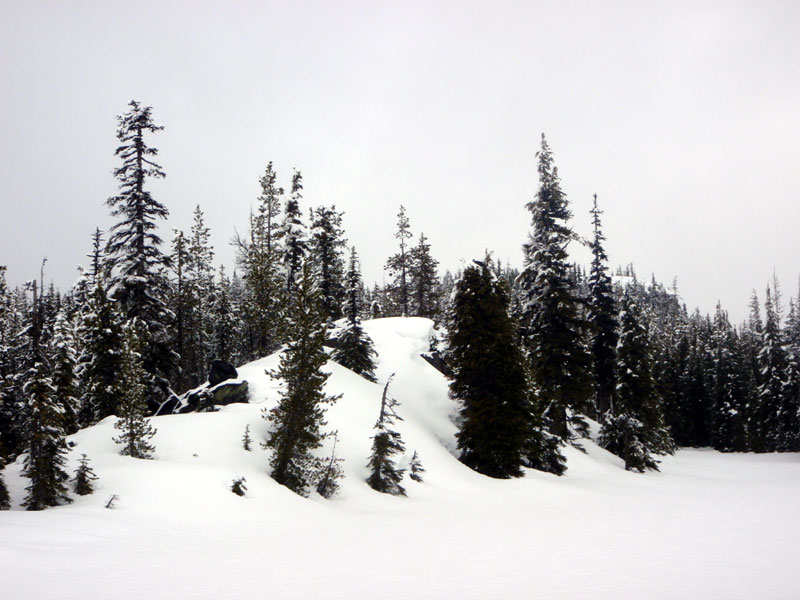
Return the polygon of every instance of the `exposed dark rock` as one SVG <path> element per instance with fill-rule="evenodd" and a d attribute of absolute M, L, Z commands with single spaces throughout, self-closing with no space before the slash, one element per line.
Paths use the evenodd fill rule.
<path fill-rule="evenodd" d="M 221 360 L 215 359 L 211 361 L 209 377 L 209 383 L 211 387 L 213 387 L 227 380 L 238 378 L 238 371 L 229 363 Z"/>
<path fill-rule="evenodd" d="M 173 395 L 159 407 L 155 414 L 159 415 L 174 414 L 183 414 L 193 412 L 211 412 L 216 411 L 217 407 L 235 403 L 249 403 L 249 390 L 247 381 L 227 381 L 214 386 L 208 386 L 188 392 L 180 397 Z"/>
<path fill-rule="evenodd" d="M 432 366 L 447 377 L 452 377 L 452 373 L 445 361 L 441 353 L 438 350 L 433 352 L 423 353 L 420 356 L 428 362 Z"/>

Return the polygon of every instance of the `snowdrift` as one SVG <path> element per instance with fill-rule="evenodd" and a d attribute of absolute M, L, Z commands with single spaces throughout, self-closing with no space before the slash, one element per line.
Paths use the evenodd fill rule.
<path fill-rule="evenodd" d="M 268 453 L 259 445 L 269 431 L 261 413 L 277 403 L 280 383 L 266 373 L 278 367 L 277 354 L 240 367 L 240 378 L 249 381 L 250 403 L 225 406 L 218 412 L 156 417 L 155 460 L 145 461 L 119 456 L 112 417 L 71 437 L 70 472 L 86 452 L 99 479 L 95 494 L 78 498 L 71 504 L 32 514 L 18 509 L 28 481 L 20 476 L 21 460 L 7 467 L 5 477 L 16 509 L 0 514 L 0 564 L 4 598 L 166 598 L 178 595 L 190 598 L 786 598 L 795 596 L 794 572 L 800 556 L 800 522 L 795 505 L 800 489 L 800 460 L 797 455 L 724 455 L 708 450 L 686 450 L 664 460 L 661 473 L 640 475 L 624 472 L 622 461 L 586 440 L 583 451 L 567 448 L 568 472 L 562 478 L 530 470 L 521 479 L 500 481 L 480 476 L 458 462 L 455 451 L 454 403 L 448 397 L 446 379 L 419 355 L 428 350 L 432 323 L 422 318 L 388 318 L 363 323 L 379 354 L 376 385 L 329 361 L 327 393 L 342 395 L 327 411 L 327 430 L 338 430 L 337 455 L 344 459 L 345 478 L 335 499 L 300 498 L 268 477 Z M 391 394 L 399 401 L 397 427 L 407 447 L 406 461 L 417 451 L 427 472 L 423 484 L 405 478 L 406 498 L 378 494 L 366 485 L 368 455 L 384 382 L 394 372 Z M 240 498 L 229 491 L 233 479 L 245 476 L 248 493 Z M 249 424 L 253 451 L 244 451 L 241 439 Z M 111 495 L 119 496 L 114 510 L 104 508 Z"/>

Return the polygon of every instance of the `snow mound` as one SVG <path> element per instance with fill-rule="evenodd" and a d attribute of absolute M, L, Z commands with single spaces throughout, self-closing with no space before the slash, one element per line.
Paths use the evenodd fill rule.
<path fill-rule="evenodd" d="M 619 459 L 585 439 L 582 451 L 567 447 L 568 471 L 562 478 L 530 470 L 520 480 L 493 480 L 474 473 L 456 460 L 454 403 L 448 396 L 447 380 L 419 355 L 428 350 L 434 323 L 421 318 L 386 318 L 363 323 L 378 352 L 377 385 L 330 361 L 327 393 L 342 396 L 327 412 L 327 430 L 338 430 L 337 455 L 345 460 L 341 492 L 331 500 L 298 497 L 268 477 L 268 453 L 261 446 L 270 425 L 261 416 L 279 400 L 280 383 L 267 374 L 278 368 L 278 354 L 239 367 L 239 376 L 249 382 L 250 404 L 232 404 L 216 412 L 156 417 L 155 458 L 146 462 L 118 455 L 112 417 L 71 437 L 70 471 L 85 452 L 99 478 L 96 493 L 44 512 L 0 511 L 0 563 L 5 574 L 3 597 L 100 599 L 152 597 L 225 598 L 466 598 L 581 597 L 604 598 L 778 598 L 795 596 L 794 568 L 800 556 L 800 523 L 794 503 L 800 492 L 800 460 L 797 455 L 726 455 L 704 450 L 686 450 L 664 460 L 661 473 L 638 475 L 625 472 Z M 399 402 L 397 427 L 407 447 L 405 462 L 417 451 L 427 472 L 423 484 L 404 478 L 408 498 L 381 495 L 366 486 L 366 465 L 384 383 L 394 373 L 390 392 Z M 25 494 L 20 460 L 6 468 L 5 477 L 17 510 Z M 248 493 L 241 498 L 230 492 L 231 481 L 245 476 Z M 253 443 L 251 452 L 243 450 L 242 437 L 248 424 Z M 119 496 L 114 511 L 104 507 L 111 495 Z"/>

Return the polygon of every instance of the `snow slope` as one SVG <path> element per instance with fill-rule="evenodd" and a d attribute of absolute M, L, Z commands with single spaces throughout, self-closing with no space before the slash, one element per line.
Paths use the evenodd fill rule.
<path fill-rule="evenodd" d="M 800 457 L 796 455 L 724 455 L 708 450 L 685 450 L 664 460 L 661 473 L 638 475 L 624 472 L 620 460 L 587 441 L 585 454 L 568 448 L 569 472 L 562 478 L 530 470 L 523 479 L 498 481 L 475 474 L 456 461 L 452 401 L 448 400 L 446 380 L 418 355 L 428 347 L 430 320 L 397 318 L 364 323 L 380 354 L 379 381 L 396 372 L 390 392 L 400 401 L 398 428 L 410 454 L 417 450 L 427 471 L 424 484 L 406 480 L 407 499 L 377 494 L 364 483 L 373 425 L 378 415 L 382 384 L 373 384 L 330 362 L 328 392 L 343 395 L 327 412 L 328 428 L 338 430 L 346 478 L 336 499 L 300 498 L 272 481 L 267 474 L 268 454 L 257 444 L 268 432 L 260 413 L 278 400 L 278 383 L 264 373 L 279 363 L 276 355 L 242 366 L 240 376 L 250 382 L 251 404 L 226 406 L 220 412 L 156 417 L 156 460 L 144 461 L 122 457 L 113 443 L 113 418 L 71 436 L 70 471 L 85 451 L 100 479 L 95 494 L 77 499 L 73 504 L 34 513 L 17 510 L 0 513 L 0 597 L 12 599 L 270 598 L 797 598 L 795 575 L 800 553 Z M 5 469 L 6 481 L 18 508 L 26 483 L 19 460 Z M 249 493 L 242 499 L 229 492 L 232 479 L 245 476 Z M 255 443 L 252 453 L 242 450 L 241 438 L 248 423 Z M 115 511 L 103 508 L 110 495 L 120 496 Z"/>

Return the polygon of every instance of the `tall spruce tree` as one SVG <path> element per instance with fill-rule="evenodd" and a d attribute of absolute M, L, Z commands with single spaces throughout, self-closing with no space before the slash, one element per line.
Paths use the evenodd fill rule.
<path fill-rule="evenodd" d="M 757 391 L 757 405 L 751 430 L 751 444 L 756 452 L 771 452 L 778 449 L 778 434 L 780 427 L 781 400 L 783 395 L 786 360 L 779 323 L 779 314 L 773 301 L 771 289 L 767 286 L 764 306 L 765 318 L 761 348 L 758 355 L 758 362 L 761 382 Z"/>
<path fill-rule="evenodd" d="M 28 493 L 23 503 L 27 510 L 40 510 L 66 502 L 71 502 L 65 482 L 70 478 L 64 469 L 66 461 L 67 446 L 62 425 L 63 409 L 57 401 L 47 365 L 43 362 L 37 362 L 32 369 L 24 389 L 29 408 L 25 431 L 27 436 L 23 475 L 32 481 L 25 489 Z"/>
<path fill-rule="evenodd" d="M 374 370 L 376 366 L 374 359 L 376 355 L 371 339 L 364 331 L 361 325 L 360 312 L 360 301 L 363 290 L 358 256 L 354 246 L 351 251 L 346 281 L 347 285 L 346 302 L 344 309 L 346 321 L 344 328 L 337 338 L 336 347 L 332 354 L 332 360 L 371 381 L 376 381 Z"/>
<path fill-rule="evenodd" d="M 461 427 L 457 435 L 458 447 L 461 451 L 460 460 L 469 467 L 483 474 L 498 478 L 516 477 L 521 475 L 530 438 L 535 434 L 523 353 L 518 345 L 515 325 L 509 316 L 509 291 L 505 283 L 496 279 L 486 263 L 477 262 L 466 268 L 456 284 L 452 307 L 448 323 L 448 364 L 454 373 L 449 393 L 461 403 L 460 417 Z"/>
<path fill-rule="evenodd" d="M 156 435 L 156 429 L 146 420 L 145 383 L 147 376 L 141 361 L 141 336 L 145 328 L 135 320 L 125 325 L 122 368 L 120 378 L 124 390 L 119 400 L 119 418 L 113 426 L 121 432 L 118 437 L 114 438 L 114 442 L 122 446 L 120 454 L 134 458 L 143 459 L 151 458 L 155 447 L 149 442 Z"/>
<path fill-rule="evenodd" d="M 647 333 L 635 302 L 630 297 L 624 296 L 622 304 L 617 360 L 618 383 L 612 407 L 605 419 L 600 434 L 600 445 L 624 459 L 626 470 L 641 472 L 647 469 L 658 470 L 658 462 L 654 456 L 672 452 L 673 447 L 664 419 L 661 402 L 652 373 L 652 359 Z"/>
<path fill-rule="evenodd" d="M 345 294 L 343 250 L 345 245 L 344 231 L 341 226 L 342 212 L 336 210 L 335 206 L 329 207 L 318 207 L 312 210 L 311 217 L 310 254 L 315 268 L 321 300 L 321 310 L 323 317 L 329 320 L 339 320 L 342 316 L 342 304 Z"/>
<path fill-rule="evenodd" d="M 1 455 L 0 457 L 0 510 L 9 510 L 11 504 L 10 500 L 10 496 L 4 479 L 3 473 L 5 464 Z"/>
<path fill-rule="evenodd" d="M 62 408 L 62 425 L 66 434 L 71 435 L 79 430 L 79 414 L 80 408 L 78 384 L 76 373 L 78 364 L 76 353 L 76 344 L 74 326 L 66 311 L 62 309 L 56 318 L 53 335 L 50 341 L 50 352 L 52 368 L 52 379 L 56 397 Z"/>
<path fill-rule="evenodd" d="M 395 409 L 399 403 L 387 393 L 394 373 L 387 380 L 383 390 L 379 415 L 374 427 L 376 432 L 373 438 L 372 452 L 366 466 L 371 470 L 367 482 L 371 488 L 379 492 L 405 496 L 406 492 L 401 483 L 404 471 L 398 468 L 393 457 L 404 452 L 405 448 L 399 433 L 393 429 L 395 420 L 403 420 L 397 414 Z"/>
<path fill-rule="evenodd" d="M 271 475 L 274 480 L 300 495 L 307 496 L 312 486 L 317 483 L 325 465 L 313 452 L 322 446 L 325 435 L 321 430 L 326 424 L 324 418 L 325 406 L 335 401 L 338 397 L 326 395 L 323 387 L 330 374 L 321 371 L 328 358 L 323 346 L 325 339 L 326 327 L 319 311 L 319 297 L 310 266 L 307 262 L 302 265 L 301 274 L 293 303 L 290 308 L 291 328 L 293 335 L 280 359 L 280 367 L 274 375 L 282 380 L 284 385 L 278 405 L 264 414 L 273 429 L 264 447 L 273 450 L 270 460 Z"/>
<path fill-rule="evenodd" d="M 405 317 L 409 315 L 410 299 L 409 272 L 411 266 L 412 258 L 406 241 L 412 237 L 409 223 L 404 206 L 401 205 L 398 215 L 397 230 L 394 237 L 399 241 L 399 252 L 388 259 L 386 266 L 392 277 L 392 281 L 390 285 L 390 296 L 393 304 L 398 307 L 399 314 Z M 384 303 L 384 310 L 386 310 L 386 303 Z"/>
<path fill-rule="evenodd" d="M 283 257 L 285 276 L 285 288 L 291 303 L 291 297 L 295 294 L 297 285 L 305 259 L 308 253 L 308 242 L 306 228 L 302 218 L 302 212 L 300 208 L 303 186 L 301 173 L 295 169 L 292 180 L 291 194 L 286 204 L 283 225 L 283 240 L 284 244 Z"/>
<path fill-rule="evenodd" d="M 439 313 L 440 306 L 439 297 L 439 279 L 437 271 L 438 263 L 431 254 L 430 245 L 425 235 L 421 232 L 418 244 L 410 250 L 411 264 L 408 274 L 409 278 L 411 314 L 424 318 L 435 319 Z"/>
<path fill-rule="evenodd" d="M 166 177 L 162 167 L 153 161 L 158 150 L 146 144 L 144 135 L 161 131 L 164 127 L 153 123 L 152 108 L 132 100 L 126 113 L 117 117 L 119 126 L 116 134 L 120 143 L 115 153 L 123 162 L 113 173 L 119 181 L 119 194 L 106 200 L 113 216 L 120 218 L 111 229 L 107 245 L 107 255 L 114 272 L 111 282 L 111 295 L 118 300 L 126 319 L 137 319 L 146 327 L 142 357 L 143 367 L 148 374 L 147 389 L 147 402 L 151 410 L 156 409 L 169 389 L 168 379 L 178 358 L 170 347 L 167 328 L 171 316 L 167 307 L 168 281 L 165 273 L 170 264 L 169 258 L 160 248 L 162 241 L 156 232 L 159 220 L 166 219 L 169 213 L 165 206 L 156 200 L 145 187 L 147 180 Z"/>
<path fill-rule="evenodd" d="M 604 237 L 602 233 L 600 215 L 602 214 L 597 205 L 597 195 L 595 194 L 592 212 L 594 235 L 590 245 L 592 260 L 589 281 L 589 309 L 588 318 L 591 328 L 591 350 L 593 359 L 595 391 L 595 408 L 597 416 L 602 420 L 612 404 L 616 383 L 616 348 L 618 340 L 617 323 L 617 311 L 611 278 L 608 274 L 607 262 L 608 258 L 603 247 Z"/>
<path fill-rule="evenodd" d="M 118 414 L 118 404 L 125 391 L 119 375 L 122 371 L 124 355 L 122 351 L 125 344 L 122 320 L 117 310 L 116 303 L 108 297 L 101 279 L 94 285 L 80 331 L 83 338 L 83 352 L 81 358 L 81 397 L 80 422 L 82 426 L 91 425 L 109 416 Z"/>
<path fill-rule="evenodd" d="M 284 283 L 282 275 L 281 244 L 283 233 L 279 219 L 281 212 L 281 198 L 285 190 L 277 185 L 277 175 L 270 161 L 263 176 L 259 180 L 261 191 L 256 212 L 250 214 L 250 226 L 249 237 L 244 239 L 237 236 L 235 242 L 238 250 L 237 259 L 242 270 L 244 283 L 240 305 L 244 320 L 246 341 L 245 358 L 251 360 L 274 352 L 285 338 Z M 235 274 L 231 282 L 232 292 L 237 291 Z"/>
<path fill-rule="evenodd" d="M 573 438 L 570 424 L 581 433 L 585 430 L 585 423 L 578 414 L 585 410 L 592 392 L 591 377 L 591 359 L 583 341 L 587 325 L 579 309 L 579 302 L 569 273 L 567 259 L 567 245 L 576 237 L 567 225 L 571 215 L 566 196 L 561 189 L 557 168 L 553 166 L 553 156 L 543 134 L 541 148 L 537 155 L 540 185 L 535 199 L 526 205 L 532 215 L 532 229 L 529 242 L 524 246 L 525 267 L 520 276 L 520 285 L 525 298 L 523 310 L 523 329 L 524 341 L 529 354 L 532 380 L 541 405 L 545 407 L 544 417 L 549 431 L 564 441 Z"/>

